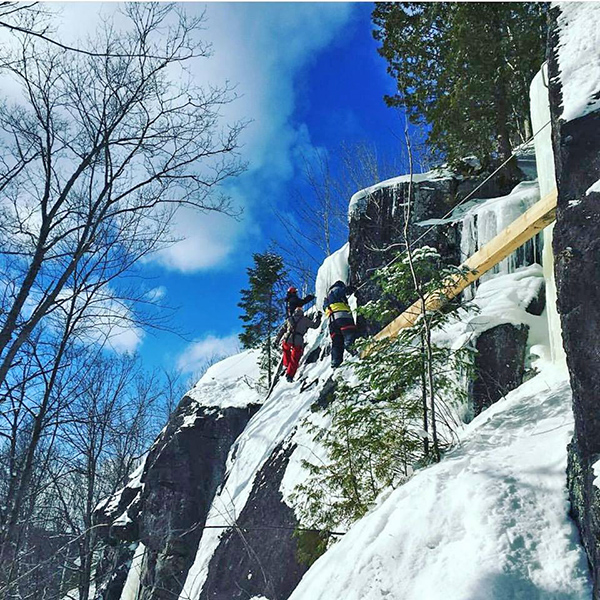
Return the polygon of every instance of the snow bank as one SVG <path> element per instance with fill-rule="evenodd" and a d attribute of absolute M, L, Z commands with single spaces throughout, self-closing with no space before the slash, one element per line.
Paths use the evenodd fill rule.
<path fill-rule="evenodd" d="M 284 501 L 289 507 L 293 509 L 298 522 L 302 524 L 302 515 L 298 505 L 298 501 L 293 499 L 296 492 L 296 486 L 307 479 L 308 473 L 304 465 L 304 461 L 314 464 L 327 464 L 329 460 L 326 449 L 314 440 L 314 432 L 311 432 L 309 424 L 324 429 L 328 428 L 331 420 L 322 410 L 309 415 L 298 424 L 298 428 L 294 436 L 294 442 L 297 446 L 291 455 L 280 486 L 280 491 Z"/>
<path fill-rule="evenodd" d="M 349 271 L 348 263 L 349 249 L 349 243 L 347 243 L 338 250 L 325 259 L 317 273 L 316 283 L 315 287 L 316 303 L 317 310 L 323 310 L 323 303 L 329 288 L 332 284 L 339 280 L 348 283 Z"/>
<path fill-rule="evenodd" d="M 405 485 L 397 489 L 374 510 L 354 525 L 344 538 L 314 564 L 291 596 L 289 600 L 389 600 L 396 597 L 405 600 L 511 600 L 519 598 L 588 600 L 592 595 L 586 558 L 575 527 L 568 517 L 568 501 L 565 487 L 566 447 L 572 433 L 570 390 L 566 373 L 550 368 L 526 383 L 476 418 L 461 434 L 461 445 L 447 455 L 441 463 L 420 472 Z"/>
<path fill-rule="evenodd" d="M 600 90 L 600 54 L 597 50 L 600 46 L 600 2 L 560 2 L 553 5 L 560 8 L 560 14 L 557 20 L 559 41 L 557 54 L 560 80 L 562 85 L 562 98 L 563 104 L 561 118 L 568 121 L 584 116 L 600 108 L 600 99 L 597 94 Z"/>
<path fill-rule="evenodd" d="M 472 338 L 498 325 L 509 323 L 514 325 L 525 324 L 530 327 L 529 341 L 535 353 L 546 361 L 549 357 L 546 317 L 529 314 L 526 309 L 536 297 L 544 283 L 542 268 L 538 263 L 518 269 L 512 273 L 495 275 L 480 285 L 472 302 L 465 308 L 459 309 L 455 320 L 432 333 L 436 343 L 456 348 L 464 346 Z"/>
<path fill-rule="evenodd" d="M 227 358 L 209 367 L 200 380 L 186 395 L 203 406 L 220 408 L 235 407 L 243 407 L 253 403 L 262 403 L 262 396 L 256 389 L 255 385 L 259 377 L 259 362 L 260 350 L 248 350 Z"/>
<path fill-rule="evenodd" d="M 348 219 L 351 220 L 355 215 L 359 214 L 365 210 L 369 197 L 379 190 L 386 188 L 396 188 L 401 184 L 410 182 L 411 178 L 410 174 L 408 174 L 386 180 L 359 191 L 352 196 L 349 203 L 348 212 Z M 413 183 L 419 183 L 453 178 L 457 175 L 445 167 L 439 167 L 425 173 L 413 174 L 412 179 Z"/>

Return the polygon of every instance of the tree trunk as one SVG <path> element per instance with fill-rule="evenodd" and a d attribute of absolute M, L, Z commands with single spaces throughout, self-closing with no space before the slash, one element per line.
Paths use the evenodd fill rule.
<path fill-rule="evenodd" d="M 421 398 L 423 414 L 423 429 L 427 435 L 429 433 L 428 412 L 427 394 L 426 391 L 427 389 L 425 375 L 426 370 L 425 361 L 425 340 L 422 332 L 420 336 L 422 364 L 421 365 L 422 370 L 421 377 L 421 392 L 422 396 Z M 429 457 L 429 437 L 426 435 L 423 439 L 423 449 L 425 457 Z"/>

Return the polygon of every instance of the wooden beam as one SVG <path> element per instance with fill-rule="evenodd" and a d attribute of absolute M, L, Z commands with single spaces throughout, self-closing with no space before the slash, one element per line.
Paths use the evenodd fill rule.
<path fill-rule="evenodd" d="M 425 303 L 427 310 L 437 310 L 479 278 L 553 222 L 556 218 L 557 192 L 556 189 L 535 204 L 470 257 L 460 266 L 467 270 L 464 276 L 455 275 L 449 278 L 443 283 L 439 291 L 426 296 Z M 387 326 L 374 336 L 375 341 L 398 335 L 399 331 L 413 325 L 421 314 L 421 301 L 418 300 Z"/>

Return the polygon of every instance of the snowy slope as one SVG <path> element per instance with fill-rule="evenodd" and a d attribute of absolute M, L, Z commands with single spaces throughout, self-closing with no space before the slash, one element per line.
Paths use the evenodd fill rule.
<path fill-rule="evenodd" d="M 282 441 L 291 439 L 296 427 L 310 410 L 310 406 L 317 400 L 320 389 L 318 385 L 313 385 L 305 391 L 301 391 L 304 384 L 317 380 L 323 382 L 332 374 L 329 359 L 307 365 L 301 364 L 296 380 L 291 384 L 282 379 L 256 415 L 251 420 L 232 448 L 228 462 L 226 482 L 213 502 L 206 522 L 206 526 L 231 526 L 244 507 L 252 489 L 252 485 L 256 474 Z M 198 550 L 195 561 L 190 570 L 180 596 L 181 600 L 198 598 L 207 576 L 209 562 L 218 545 L 224 529 L 205 529 Z M 305 350 L 305 357 L 315 347 L 322 344 L 327 336 L 327 326 L 324 322 L 319 330 L 310 330 L 306 336 L 307 346 Z"/>
<path fill-rule="evenodd" d="M 289 600 L 491 600 L 534 599 L 586 600 L 592 597 L 586 560 L 574 525 L 567 516 L 568 504 L 565 486 L 566 446 L 572 434 L 570 391 L 565 374 L 550 367 L 475 419 L 461 434 L 462 443 L 439 464 L 420 472 L 404 486 L 396 490 L 375 509 L 360 521 L 308 571 Z"/>
<path fill-rule="evenodd" d="M 462 432 L 463 444 L 439 465 L 421 472 L 405 486 L 394 492 L 358 524 L 311 569 L 292 598 L 304 600 L 438 598 L 476 599 L 491 598 L 584 598 L 589 594 L 586 565 L 573 527 L 568 520 L 564 480 L 567 443 L 571 429 L 568 385 L 564 379 L 544 372 L 478 418 Z M 238 439 L 229 459 L 227 481 L 211 507 L 207 525 L 230 526 L 241 512 L 251 492 L 254 477 L 277 446 L 286 439 L 297 444 L 280 489 L 289 505 L 295 485 L 306 477 L 301 462 L 321 454 L 303 427 L 298 427 L 318 397 L 320 385 L 332 374 L 328 360 L 301 366 L 297 381 L 291 384 L 281 381 Z M 465 310 L 460 321 L 436 335 L 457 344 L 500 323 L 528 324 L 533 356 L 545 358 L 545 316 L 533 316 L 524 310 L 543 283 L 541 267 L 535 264 L 512 273 L 495 275 L 478 288 L 474 304 L 479 310 Z M 198 598 L 206 580 L 209 563 L 224 530 L 206 528 L 180 598 Z M 230 395 L 243 397 L 245 388 L 237 372 L 246 362 L 240 354 L 211 368 L 195 388 L 228 385 Z M 326 324 L 319 331 L 309 331 L 306 354 L 327 340 Z M 326 276 L 337 278 L 339 264 L 344 268 L 343 249 L 338 257 L 332 257 Z M 318 379 L 319 383 L 302 392 L 303 386 Z M 215 402 L 209 393 L 203 399 L 209 406 Z"/>
<path fill-rule="evenodd" d="M 527 366 L 538 366 L 539 359 L 548 360 L 549 354 L 546 318 L 545 312 L 539 316 L 528 313 L 526 309 L 539 292 L 543 282 L 543 273 L 540 265 L 535 264 L 518 269 L 513 273 L 495 275 L 477 289 L 476 296 L 468 306 L 460 310 L 456 319 L 449 322 L 441 329 L 435 329 L 432 333 L 434 343 L 441 346 L 459 348 L 469 344 L 482 333 L 501 324 L 525 325 L 529 326 Z M 306 478 L 307 472 L 302 466 L 303 460 L 314 464 L 327 461 L 325 452 L 315 444 L 305 424 L 300 424 L 294 438 L 297 446 L 292 455 L 281 486 L 281 491 L 286 502 L 296 509 L 297 517 L 301 521 L 301 515 L 292 501 L 295 486 Z M 466 406 L 456 407 L 455 419 L 470 419 L 471 410 Z M 311 416 L 310 422 L 326 428 L 322 412 Z M 353 377 L 350 360 L 349 368 L 345 368 L 341 374 L 346 378 Z"/>

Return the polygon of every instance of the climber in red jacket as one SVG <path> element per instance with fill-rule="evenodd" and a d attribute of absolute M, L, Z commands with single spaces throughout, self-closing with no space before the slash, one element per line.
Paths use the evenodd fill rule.
<path fill-rule="evenodd" d="M 283 364 L 286 371 L 286 378 L 289 382 L 293 381 L 294 376 L 298 368 L 298 365 L 304 349 L 304 336 L 309 328 L 315 328 L 319 327 L 321 319 L 320 312 L 315 321 L 304 315 L 302 307 L 297 307 L 294 312 L 286 321 L 279 333 L 276 339 L 276 344 L 282 339 Z"/>

